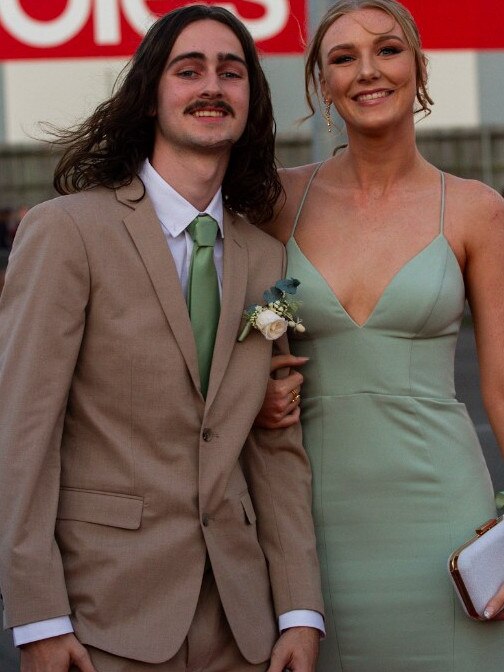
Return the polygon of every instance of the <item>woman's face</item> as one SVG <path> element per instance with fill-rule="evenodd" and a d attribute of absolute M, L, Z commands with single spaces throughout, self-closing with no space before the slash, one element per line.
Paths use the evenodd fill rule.
<path fill-rule="evenodd" d="M 349 129 L 353 128 L 369 133 L 395 128 L 400 121 L 406 119 L 412 124 L 413 110 L 416 93 L 416 71 L 414 54 L 407 43 L 402 29 L 393 17 L 380 9 L 367 8 L 354 11 L 339 18 L 329 27 L 321 43 L 321 70 L 320 81 L 322 93 L 327 100 L 333 103 Z"/>

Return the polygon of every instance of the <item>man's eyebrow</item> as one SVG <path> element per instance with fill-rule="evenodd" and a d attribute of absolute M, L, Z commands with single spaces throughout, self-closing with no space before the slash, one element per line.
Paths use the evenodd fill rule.
<path fill-rule="evenodd" d="M 223 62 L 228 61 L 233 61 L 238 62 L 247 67 L 247 64 L 245 60 L 241 57 L 231 52 L 227 52 L 229 53 L 219 53 L 218 56 L 218 60 Z"/>
<path fill-rule="evenodd" d="M 167 66 L 168 68 L 179 62 L 183 60 L 199 60 L 203 61 L 207 60 L 206 55 L 202 52 L 193 51 L 191 52 L 187 52 L 180 54 L 172 59 Z M 219 53 L 217 56 L 219 62 L 233 61 L 238 62 L 247 67 L 246 61 L 238 55 L 231 52 L 227 53 Z"/>

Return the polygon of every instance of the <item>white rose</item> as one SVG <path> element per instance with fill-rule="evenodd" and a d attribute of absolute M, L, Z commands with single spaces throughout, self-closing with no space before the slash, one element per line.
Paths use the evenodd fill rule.
<path fill-rule="evenodd" d="M 284 334 L 288 327 L 288 323 L 286 319 L 278 315 L 273 311 L 269 309 L 264 309 L 256 316 L 255 324 L 257 328 L 267 340 L 275 340 Z"/>

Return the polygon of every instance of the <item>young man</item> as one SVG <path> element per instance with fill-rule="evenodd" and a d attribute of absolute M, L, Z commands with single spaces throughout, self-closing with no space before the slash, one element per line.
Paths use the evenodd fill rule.
<path fill-rule="evenodd" d="M 310 472 L 297 427 L 276 431 L 251 429 L 267 384 L 272 344 L 256 331 L 237 343 L 242 311 L 284 274 L 284 248 L 251 224 L 267 220 L 280 190 L 273 161 L 274 127 L 268 89 L 249 33 L 223 8 L 198 5 L 175 10 L 158 21 L 146 35 L 119 90 L 78 129 L 60 138 L 68 146 L 54 179 L 59 192 L 75 192 L 33 208 L 21 224 L 11 257 L 0 312 L 2 442 L 0 455 L 1 575 L 6 627 L 13 627 L 23 672 L 141 672 L 266 670 L 307 672 L 314 669 L 323 612 L 311 514 Z"/>

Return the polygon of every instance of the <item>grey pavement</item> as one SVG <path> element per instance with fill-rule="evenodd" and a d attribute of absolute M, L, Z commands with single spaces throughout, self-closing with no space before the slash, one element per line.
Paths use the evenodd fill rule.
<path fill-rule="evenodd" d="M 12 644 L 12 640 L 10 632 L 0 631 L 0 672 L 18 672 L 19 668 L 19 658 L 17 649 L 14 648 Z"/>
<path fill-rule="evenodd" d="M 458 345 L 456 359 L 456 386 L 458 398 L 466 404 L 477 430 L 496 490 L 504 490 L 504 460 L 501 459 L 499 450 L 495 439 L 490 428 L 486 414 L 483 408 L 479 392 L 478 366 L 475 351 L 474 339 L 471 328 L 465 324 L 461 332 Z M 17 653 L 12 645 L 10 633 L 0 633 L 0 672 L 19 672 L 19 665 Z"/>

